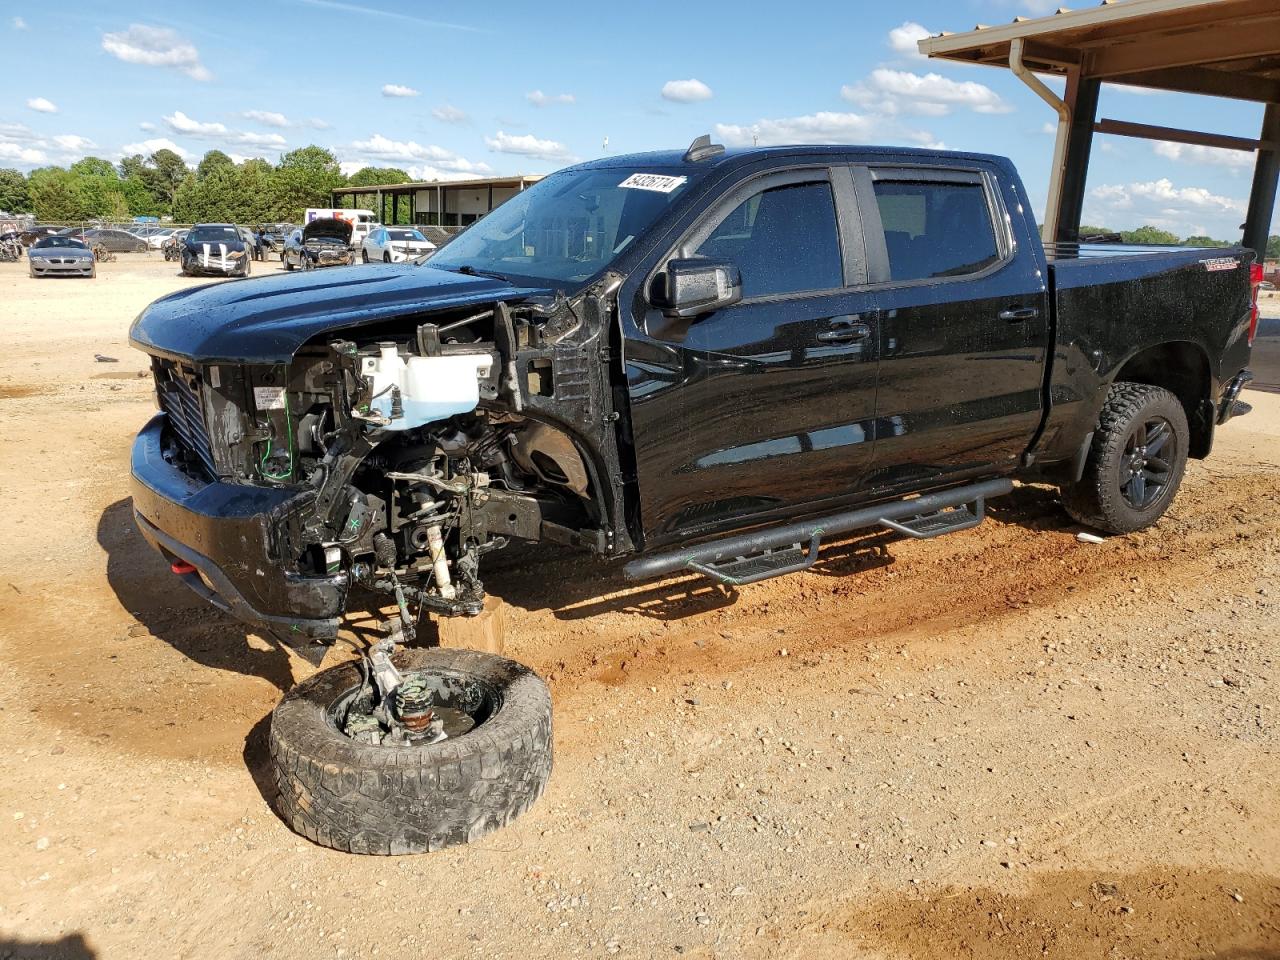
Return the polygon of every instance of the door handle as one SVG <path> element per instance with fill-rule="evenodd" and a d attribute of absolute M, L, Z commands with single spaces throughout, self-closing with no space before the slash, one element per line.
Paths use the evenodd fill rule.
<path fill-rule="evenodd" d="M 999 319 L 1010 322 L 1020 322 L 1033 319 L 1039 316 L 1039 309 L 1032 307 L 1015 307 L 1001 311 L 998 315 Z"/>
<path fill-rule="evenodd" d="M 871 335 L 871 328 L 868 324 L 854 322 L 847 320 L 833 320 L 830 325 L 829 329 L 819 332 L 816 336 L 817 340 L 827 343 L 846 343 L 864 340 Z"/>

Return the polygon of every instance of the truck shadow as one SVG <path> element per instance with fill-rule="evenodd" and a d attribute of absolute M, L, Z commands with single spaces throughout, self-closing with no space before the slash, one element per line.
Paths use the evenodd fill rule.
<path fill-rule="evenodd" d="M 265 678 L 284 692 L 294 684 L 290 655 L 272 636 L 254 633 L 231 617 L 215 609 L 177 583 L 162 558 L 144 541 L 134 524 L 131 499 L 123 499 L 106 508 L 98 523 L 97 540 L 107 555 L 107 580 L 122 606 L 152 634 L 196 662 L 209 667 Z M 738 601 L 738 589 L 692 574 L 634 586 L 624 581 L 622 560 L 602 560 L 581 550 L 550 544 L 517 543 L 488 557 L 483 572 L 487 589 L 503 601 L 524 610 L 550 610 L 557 619 L 575 621 L 615 612 L 672 622 L 725 608 Z M 874 529 L 855 533 L 823 547 L 818 561 L 808 573 L 828 577 L 850 577 L 893 564 L 898 534 Z M 991 520 L 1039 531 L 1070 529 L 1074 524 L 1062 511 L 1053 488 L 1023 485 L 987 506 Z M 373 634 L 384 598 L 354 590 L 345 626 L 359 638 Z M 430 644 L 432 632 L 428 625 L 419 640 Z"/>
<path fill-rule="evenodd" d="M 0 936 L 0 958 L 19 960 L 93 960 L 98 955 L 88 944 L 83 934 L 75 933 L 50 941 L 25 941 Z"/>
<path fill-rule="evenodd" d="M 701 614 L 733 605 L 739 595 L 735 587 L 717 584 L 700 575 L 677 576 L 651 583 L 629 584 L 621 571 L 626 560 L 601 560 L 581 550 L 555 545 L 517 542 L 487 558 L 483 571 L 487 591 L 524 610 L 550 610 L 558 620 L 581 620 L 608 613 L 623 613 L 670 621 Z M 807 573 L 836 578 L 854 576 L 894 564 L 893 546 L 905 538 L 890 531 L 872 528 L 850 534 L 823 545 L 818 561 Z M 1054 488 L 1022 485 L 1005 496 L 986 504 L 988 517 L 998 523 L 1015 525 L 1036 531 L 1070 529 L 1075 523 L 1062 511 Z"/>
<path fill-rule="evenodd" d="M 235 619 L 210 606 L 180 583 L 159 554 L 143 539 L 134 522 L 132 500 L 127 498 L 110 505 L 98 519 L 97 540 L 107 556 L 106 580 L 120 603 L 148 632 L 202 666 L 265 678 L 283 691 L 294 684 L 289 654 L 274 639 L 253 634 Z"/>

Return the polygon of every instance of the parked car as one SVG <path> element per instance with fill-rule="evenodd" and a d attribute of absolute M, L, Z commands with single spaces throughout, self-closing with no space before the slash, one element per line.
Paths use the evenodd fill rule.
<path fill-rule="evenodd" d="M 277 254 L 282 254 L 284 245 L 289 235 L 297 228 L 295 224 L 285 223 L 263 225 L 264 239 L 264 244 L 267 250 Z"/>
<path fill-rule="evenodd" d="M 398 668 L 386 657 L 420 613 L 472 614 L 483 604 L 482 558 L 512 540 L 575 544 L 608 559 L 625 557 L 628 579 L 697 573 L 728 588 L 812 567 L 824 540 L 866 527 L 924 539 L 977 526 L 989 499 L 1010 492 L 1015 479 L 1057 484 L 1072 518 L 1108 534 L 1147 529 L 1170 508 L 1189 459 L 1208 456 L 1217 430 L 1243 412 L 1261 271 L 1251 250 L 1041 244 L 1030 198 L 1009 160 L 971 153 L 845 146 L 724 149 L 701 137 L 688 150 L 603 158 L 549 175 L 482 218 L 427 261 L 290 281 L 252 298 L 222 286 L 179 292 L 148 306 L 131 327 L 131 342 L 151 357 L 161 412 L 141 432 L 132 451 L 133 500 L 138 526 L 188 585 L 232 614 L 295 643 L 333 642 L 351 590 L 359 586 L 393 597 L 398 610 L 364 663 L 323 670 L 287 695 L 271 720 L 271 754 L 285 818 L 298 830 L 340 849 L 389 854 L 466 841 L 532 804 L 550 769 L 550 700 L 514 663 L 474 651 L 407 651 Z M 454 707 L 466 701 L 480 736 L 446 731 L 459 752 L 433 750 L 417 731 L 427 703 Z M 490 770 L 458 775 L 459 754 Z"/>
<path fill-rule="evenodd" d="M 59 235 L 72 236 L 83 241 L 91 247 L 101 246 L 111 253 L 134 252 L 146 252 L 148 248 L 147 242 L 122 229 L 108 228 L 92 228 L 83 230 L 77 229 Z"/>
<path fill-rule="evenodd" d="M 211 275 L 248 277 L 251 271 L 251 254 L 238 228 L 232 224 L 195 224 L 184 238 L 181 253 L 181 270 L 184 275 Z"/>
<path fill-rule="evenodd" d="M 55 226 L 49 226 L 36 226 L 22 232 L 20 236 L 20 242 L 25 247 L 30 247 L 39 239 L 46 236 L 56 235 L 62 232 L 63 228 Z"/>
<path fill-rule="evenodd" d="M 91 278 L 96 277 L 96 262 L 93 252 L 87 243 L 75 238 L 57 235 L 38 238 L 28 250 L 29 273 L 32 278 L 52 276 L 79 276 Z"/>
<path fill-rule="evenodd" d="M 293 232 L 286 242 L 282 255 L 285 270 L 301 269 L 306 270 L 327 266 L 348 265 L 354 262 L 354 252 L 351 245 L 352 225 L 349 221 L 333 219 L 318 219 Z"/>
<path fill-rule="evenodd" d="M 377 217 L 372 210 L 356 208 L 308 208 L 304 211 L 303 228 L 317 220 L 334 219 L 345 221 L 352 226 L 352 244 L 358 247 L 372 230 L 379 226 Z"/>
<path fill-rule="evenodd" d="M 166 261 L 180 261 L 186 236 L 190 233 L 188 229 L 177 229 L 167 237 L 161 247 Z"/>
<path fill-rule="evenodd" d="M 156 228 L 147 232 L 143 238 L 147 243 L 149 248 L 153 250 L 162 250 L 166 242 L 178 232 L 178 228 Z"/>
<path fill-rule="evenodd" d="M 361 260 L 366 263 L 371 261 L 396 262 L 428 256 L 436 250 L 436 246 L 415 229 L 402 227 L 380 227 L 373 230 L 361 245 Z"/>

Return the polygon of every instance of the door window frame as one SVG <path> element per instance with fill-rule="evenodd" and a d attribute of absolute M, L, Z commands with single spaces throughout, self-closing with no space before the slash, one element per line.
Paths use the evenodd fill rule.
<path fill-rule="evenodd" d="M 759 171 L 734 184 L 694 220 L 660 258 L 644 280 L 643 290 L 650 290 L 656 277 L 665 271 L 670 260 L 686 257 L 711 235 L 718 226 L 743 203 L 766 190 L 790 185 L 826 182 L 830 187 L 835 214 L 843 283 L 839 286 L 743 298 L 736 306 L 830 296 L 867 283 L 868 263 L 860 208 L 856 197 L 852 172 L 847 163 L 803 164 Z"/>
<path fill-rule="evenodd" d="M 1009 216 L 996 182 L 990 171 L 979 167 L 941 166 L 902 163 L 856 164 L 851 171 L 859 204 L 864 232 L 863 240 L 867 256 L 868 282 L 878 289 L 901 288 L 971 281 L 988 277 L 1004 269 L 1017 259 L 1018 249 Z M 955 183 L 980 186 L 983 190 L 987 212 L 996 243 L 999 260 L 977 271 L 955 276 L 892 280 L 885 236 L 874 187 L 876 182 Z"/>

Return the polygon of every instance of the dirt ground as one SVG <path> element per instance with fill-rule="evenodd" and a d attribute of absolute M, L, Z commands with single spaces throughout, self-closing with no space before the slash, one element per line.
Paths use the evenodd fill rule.
<path fill-rule="evenodd" d="M 486 584 L 508 604 L 508 653 L 547 676 L 554 695 L 556 768 L 546 796 L 513 826 L 470 846 L 412 858 L 362 858 L 321 849 L 291 833 L 270 809 L 264 742 L 269 713 L 283 689 L 313 669 L 189 596 L 134 531 L 127 483 L 130 438 L 153 411 L 143 357 L 126 346 L 128 322 L 154 297 L 189 284 L 157 256 L 104 264 L 98 281 L 28 280 L 21 263 L 0 268 L 0 737 L 7 744 L 0 786 L 0 957 L 568 957 L 1141 958 L 1280 959 L 1280 552 L 1280 394 L 1248 392 L 1255 412 L 1221 430 L 1212 459 L 1192 464 L 1178 502 L 1152 532 L 1083 544 L 1046 487 L 1025 486 L 995 504 L 982 528 L 922 544 L 866 535 L 828 548 L 814 571 L 726 593 L 689 580 L 625 589 L 617 570 L 569 552 L 510 551 L 487 566 Z"/>

